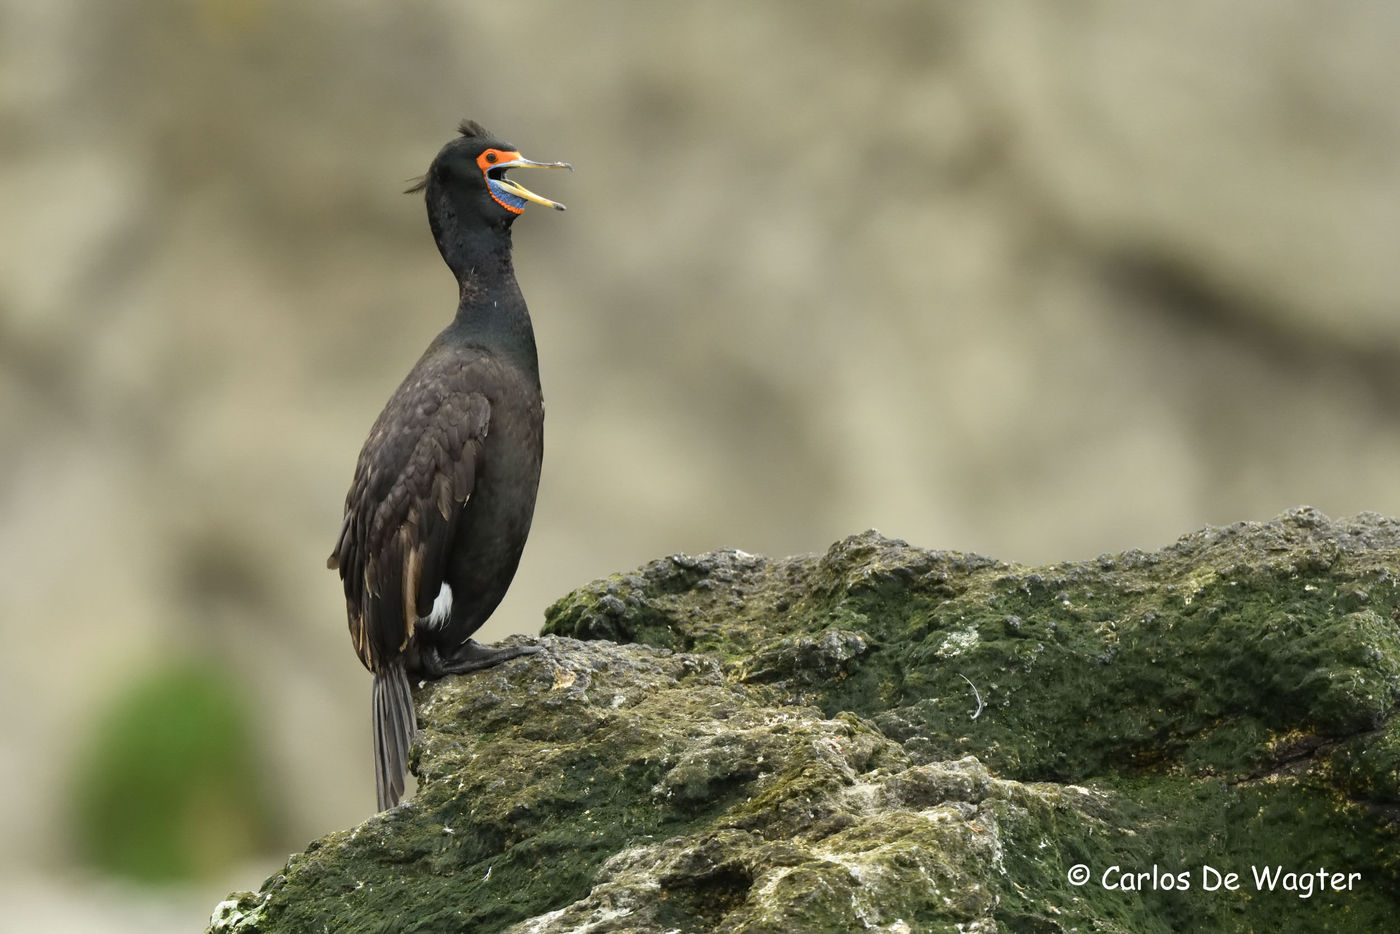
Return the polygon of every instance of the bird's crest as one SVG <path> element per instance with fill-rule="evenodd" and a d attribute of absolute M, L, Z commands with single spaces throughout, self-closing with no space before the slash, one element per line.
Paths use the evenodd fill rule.
<path fill-rule="evenodd" d="M 489 139 L 493 136 L 483 125 L 473 119 L 465 119 L 459 124 L 458 129 L 462 136 L 466 138 L 474 138 Z M 427 173 L 413 180 L 409 187 L 404 190 L 405 195 L 423 191 L 427 184 Z"/>
<path fill-rule="evenodd" d="M 477 137 L 486 138 L 491 136 L 489 131 L 477 121 L 469 119 L 464 119 L 459 125 L 458 129 L 461 134 L 466 137 Z"/>

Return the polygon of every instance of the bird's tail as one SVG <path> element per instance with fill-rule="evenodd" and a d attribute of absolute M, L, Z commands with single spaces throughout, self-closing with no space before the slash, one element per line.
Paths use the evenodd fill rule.
<path fill-rule="evenodd" d="M 409 681 L 403 665 L 401 661 L 382 666 L 375 674 L 373 685 L 373 723 L 378 807 L 382 812 L 397 804 L 404 790 L 410 743 L 416 729 L 416 719 Z"/>

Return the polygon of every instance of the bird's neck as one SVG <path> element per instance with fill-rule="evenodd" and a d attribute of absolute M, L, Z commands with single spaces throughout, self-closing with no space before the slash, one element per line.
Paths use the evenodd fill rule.
<path fill-rule="evenodd" d="M 514 273 L 509 240 L 505 239 L 502 248 L 478 252 L 459 269 L 454 269 L 460 286 L 459 305 L 451 328 L 467 339 L 515 361 L 533 372 L 538 368 L 535 338 L 527 307 Z"/>

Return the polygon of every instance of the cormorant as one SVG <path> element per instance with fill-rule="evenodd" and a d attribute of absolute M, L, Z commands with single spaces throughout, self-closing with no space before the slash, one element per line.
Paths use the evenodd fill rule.
<path fill-rule="evenodd" d="M 564 206 L 527 190 L 504 175 L 512 168 L 573 168 L 565 163 L 535 163 L 473 121 L 465 121 L 409 192 L 424 191 L 429 223 L 440 252 L 458 281 L 461 295 L 453 322 L 435 338 L 387 403 L 362 448 L 345 504 L 344 519 L 327 567 L 339 570 L 346 597 L 351 638 L 360 660 L 373 674 L 373 728 L 379 810 L 394 806 L 403 792 L 409 745 L 417 725 L 409 681 L 479 670 L 538 649 L 534 647 L 489 648 L 470 639 L 500 603 L 516 571 L 531 524 L 541 466 L 543 443 L 543 408 L 533 327 L 511 263 L 511 224 L 530 201 L 564 211 Z"/>

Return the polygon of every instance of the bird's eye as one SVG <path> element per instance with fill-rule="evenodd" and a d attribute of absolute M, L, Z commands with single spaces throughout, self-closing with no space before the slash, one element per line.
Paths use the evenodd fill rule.
<path fill-rule="evenodd" d="M 484 157 L 486 162 L 492 164 L 496 163 L 498 159 L 497 155 L 493 152 L 487 152 Z"/>

